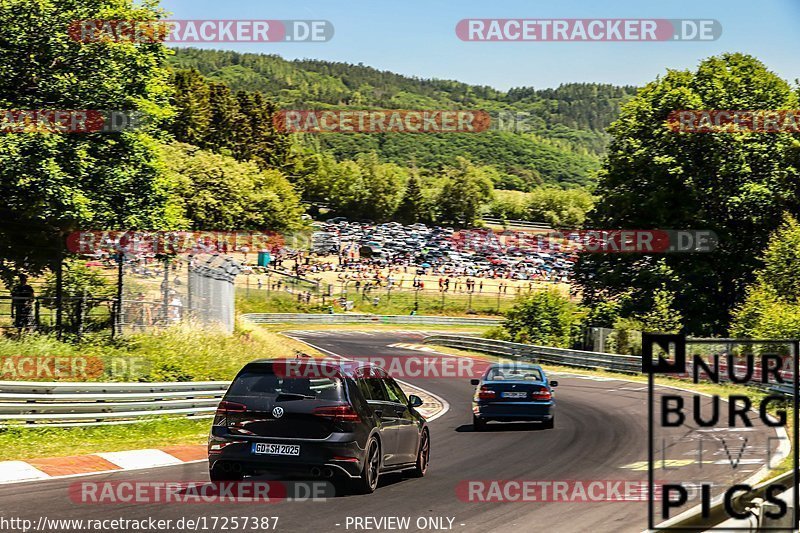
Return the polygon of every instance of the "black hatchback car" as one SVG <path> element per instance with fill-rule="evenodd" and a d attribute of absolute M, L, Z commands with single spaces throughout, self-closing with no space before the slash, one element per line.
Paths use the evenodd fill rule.
<path fill-rule="evenodd" d="M 423 400 L 413 395 L 407 397 L 398 384 L 379 367 L 365 363 L 333 360 L 284 359 L 280 360 L 260 360 L 249 363 L 238 373 L 217 409 L 208 443 L 209 472 L 212 481 L 237 480 L 245 476 L 269 473 L 307 476 L 326 479 L 359 493 L 374 492 L 380 473 L 392 471 L 409 471 L 415 478 L 424 476 L 428 467 L 430 450 L 430 435 L 425 420 L 415 409 Z"/>

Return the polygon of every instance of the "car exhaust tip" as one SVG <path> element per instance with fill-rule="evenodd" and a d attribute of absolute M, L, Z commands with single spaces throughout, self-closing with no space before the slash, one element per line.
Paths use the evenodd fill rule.
<path fill-rule="evenodd" d="M 310 471 L 311 475 L 314 477 L 319 477 L 321 476 L 321 472 L 320 468 L 316 467 L 312 467 Z"/>
<path fill-rule="evenodd" d="M 333 472 L 331 468 L 324 468 L 322 471 L 322 475 L 326 478 L 332 478 L 333 476 Z"/>

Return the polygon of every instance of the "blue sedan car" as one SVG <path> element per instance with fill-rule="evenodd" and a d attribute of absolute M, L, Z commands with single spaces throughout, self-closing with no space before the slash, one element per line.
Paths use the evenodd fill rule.
<path fill-rule="evenodd" d="M 550 381 L 540 366 L 532 364 L 511 362 L 491 365 L 485 372 L 481 379 L 472 379 L 471 384 L 477 385 L 472 405 L 473 413 L 473 430 L 478 431 L 485 429 L 487 421 L 541 421 L 546 429 L 554 428 L 555 414 L 555 402 L 552 389 L 558 385 L 558 381 Z"/>

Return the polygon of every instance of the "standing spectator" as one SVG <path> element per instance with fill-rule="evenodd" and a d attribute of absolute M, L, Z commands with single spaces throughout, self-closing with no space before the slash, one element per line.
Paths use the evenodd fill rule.
<path fill-rule="evenodd" d="M 172 295 L 172 298 L 169 303 L 169 314 L 170 322 L 174 323 L 178 323 L 182 319 L 183 311 L 183 305 L 181 299 L 175 291 L 171 291 Z"/>
<path fill-rule="evenodd" d="M 152 325 L 152 316 L 149 302 L 145 302 L 145 295 L 143 292 L 139 292 L 136 298 L 130 305 L 130 318 L 129 322 L 134 329 L 138 327 L 145 328 Z"/>
<path fill-rule="evenodd" d="M 24 274 L 18 274 L 18 283 L 11 292 L 12 302 L 12 311 L 14 318 L 14 325 L 21 330 L 33 327 L 33 305 L 35 293 L 33 288 L 27 283 L 28 277 Z"/>

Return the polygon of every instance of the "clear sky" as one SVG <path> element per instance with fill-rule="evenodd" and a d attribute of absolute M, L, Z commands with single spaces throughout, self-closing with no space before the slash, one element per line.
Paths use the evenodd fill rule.
<path fill-rule="evenodd" d="M 326 19 L 334 25 L 335 35 L 331 41 L 323 43 L 218 43 L 201 45 L 209 48 L 276 54 L 288 59 L 307 58 L 363 64 L 384 70 L 427 78 L 452 79 L 504 89 L 516 86 L 553 87 L 566 82 L 599 82 L 640 85 L 652 80 L 668 68 L 692 68 L 703 58 L 728 51 L 745 52 L 758 57 L 772 70 L 791 82 L 800 76 L 800 0 L 456 0 L 283 0 L 162 0 L 162 6 L 177 19 Z M 722 35 L 717 41 L 705 42 L 462 42 L 455 34 L 455 23 L 464 18 L 631 18 L 716 19 L 722 24 Z"/>

